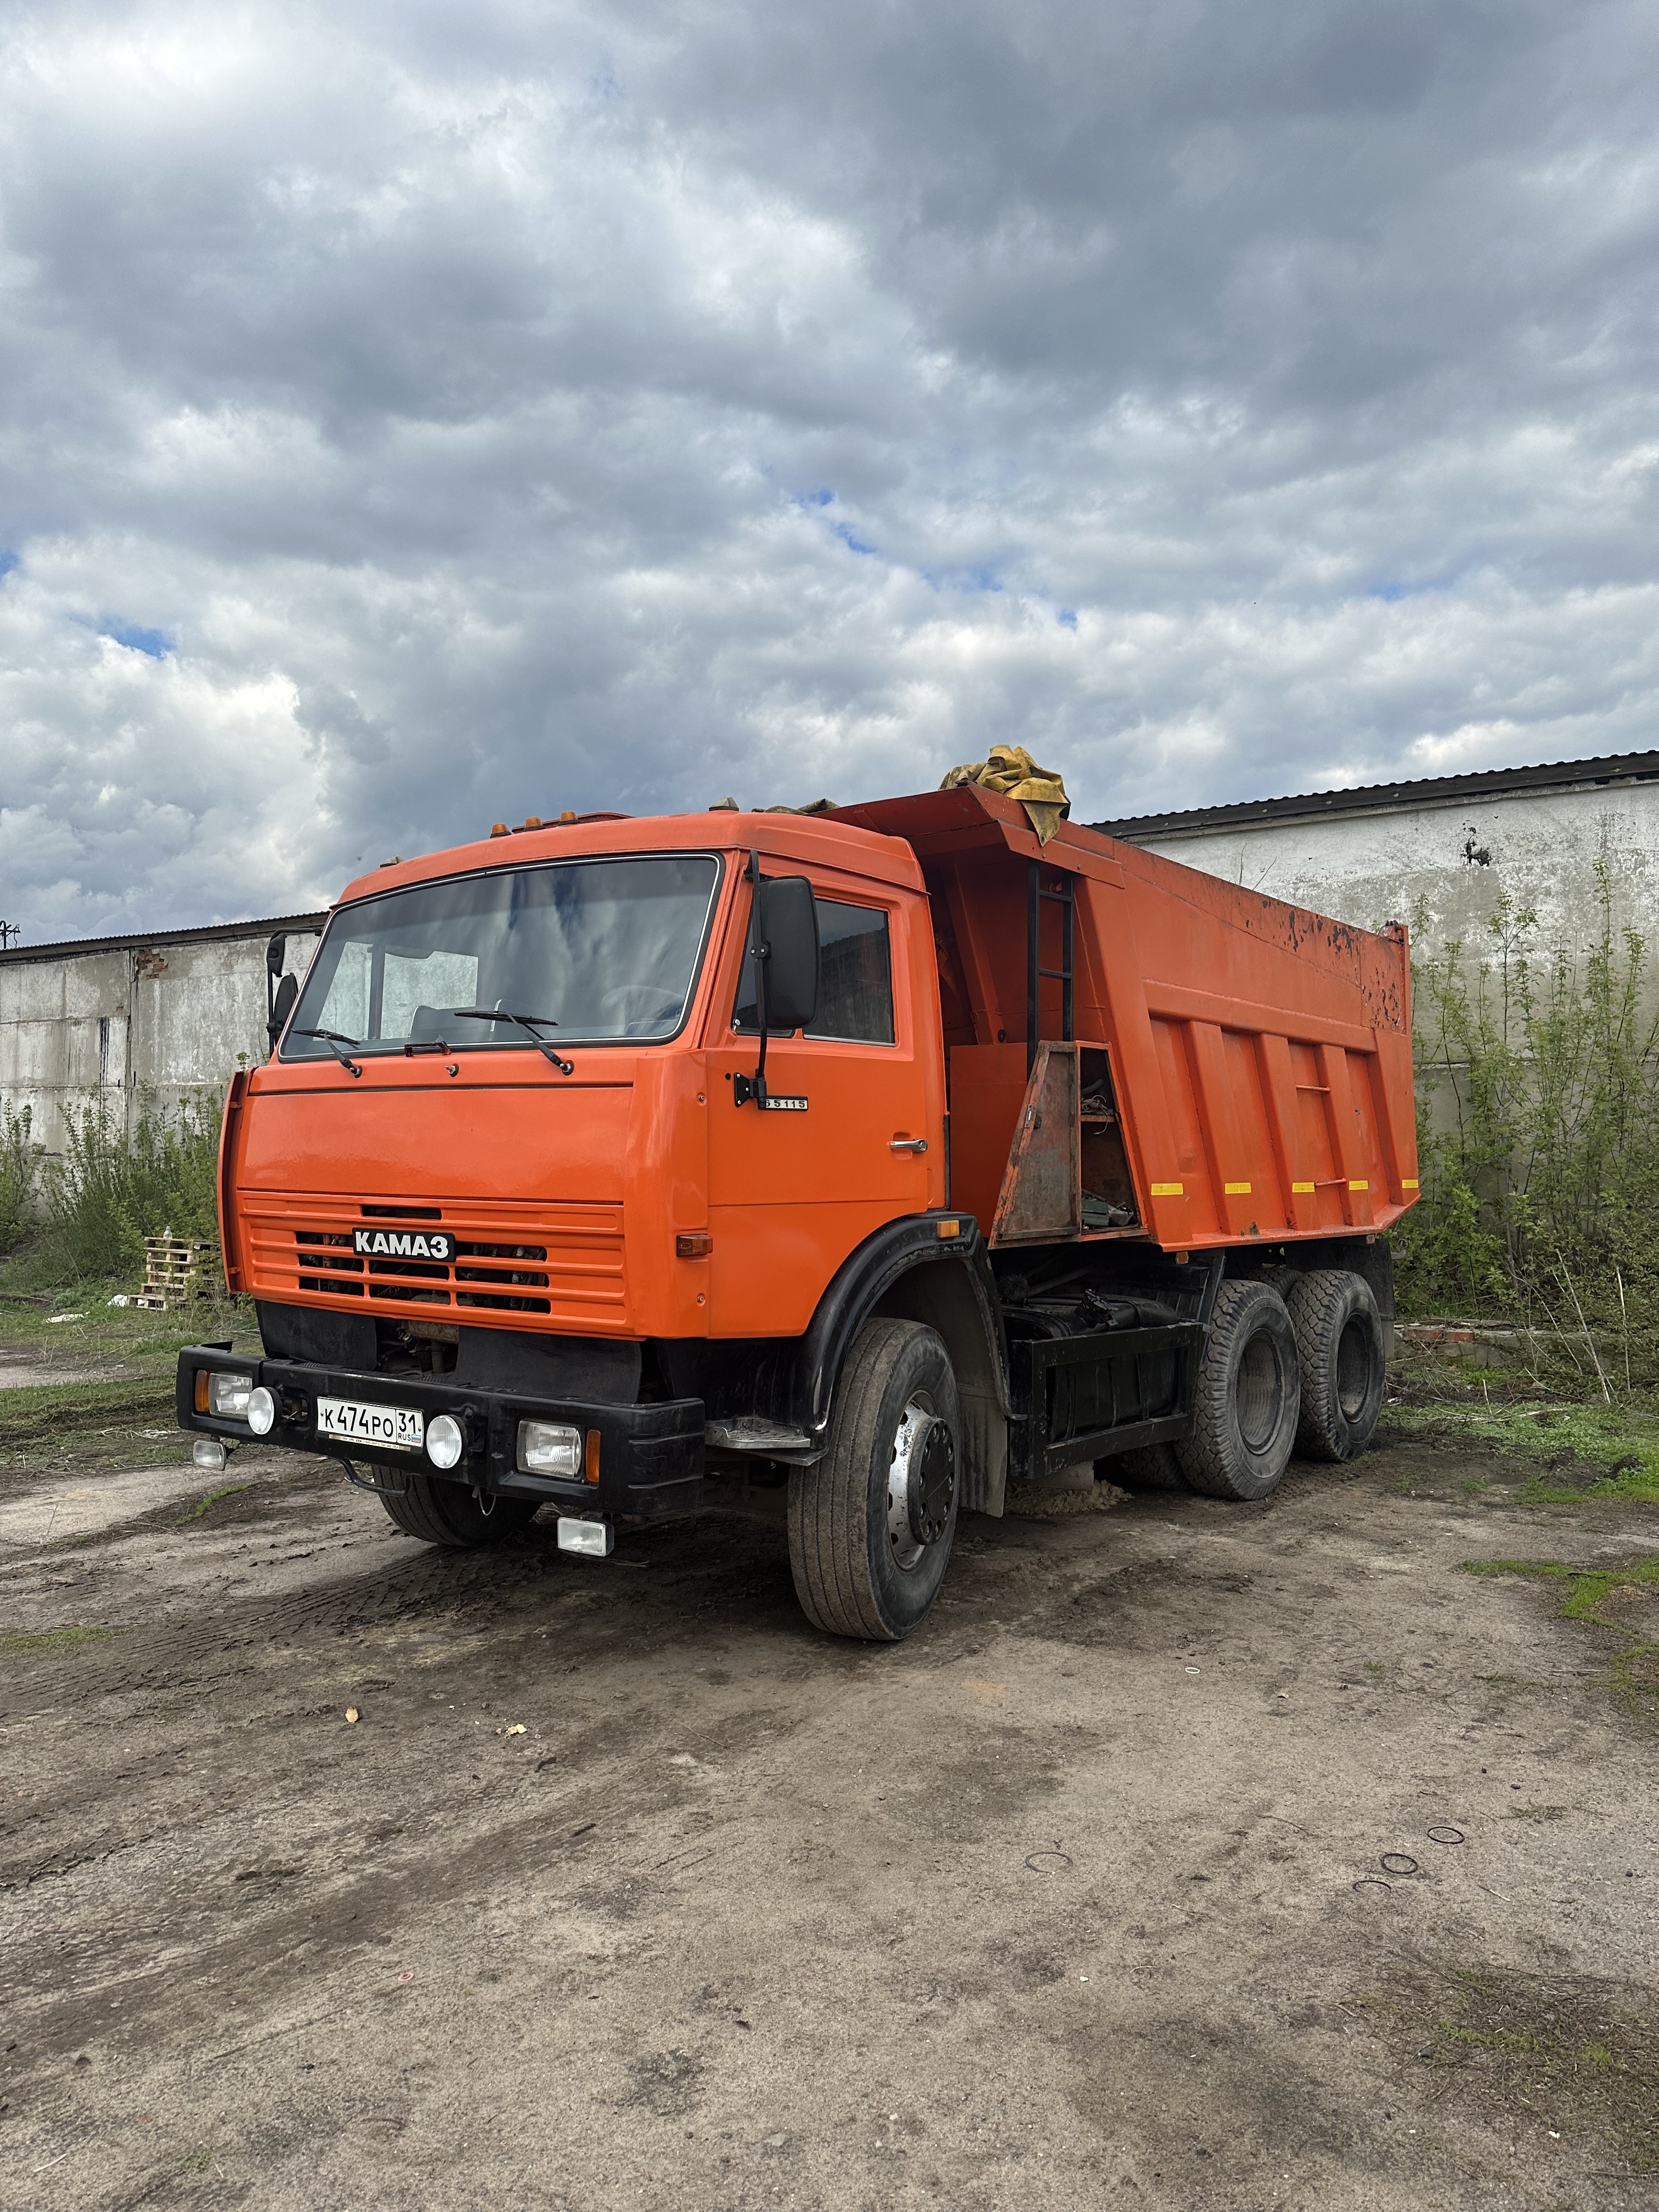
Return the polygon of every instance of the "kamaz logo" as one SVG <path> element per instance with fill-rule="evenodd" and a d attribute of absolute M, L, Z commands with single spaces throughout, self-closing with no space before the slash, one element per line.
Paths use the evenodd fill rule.
<path fill-rule="evenodd" d="M 453 1240 L 447 1232 L 356 1228 L 353 1232 L 353 1251 L 362 1256 L 449 1261 L 453 1255 Z"/>

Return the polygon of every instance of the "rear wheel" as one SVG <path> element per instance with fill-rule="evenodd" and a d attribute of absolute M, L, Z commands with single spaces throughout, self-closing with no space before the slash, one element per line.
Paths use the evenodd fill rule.
<path fill-rule="evenodd" d="M 1297 1447 L 1309 1458 L 1342 1462 L 1358 1456 L 1371 1442 L 1383 1401 L 1386 1359 L 1382 1324 L 1373 1292 L 1364 1278 L 1349 1271 L 1322 1270 L 1301 1277 L 1290 1293 L 1288 1305 L 1299 1355 L 1301 1411 Z"/>
<path fill-rule="evenodd" d="M 812 1467 L 790 1470 L 787 1531 L 796 1595 L 810 1620 L 826 1632 L 868 1640 L 900 1640 L 926 1617 L 942 1583 L 956 1529 L 959 1489 L 957 1449 L 959 1413 L 956 1380 L 945 1345 L 934 1330 L 915 1322 L 879 1317 L 866 1323 L 843 1365 L 825 1455 Z"/>
<path fill-rule="evenodd" d="M 1297 1344 L 1289 1314 L 1278 1292 L 1260 1281 L 1234 1280 L 1224 1284 L 1218 1294 L 1196 1378 L 1194 1433 L 1175 1447 L 1182 1469 L 1192 1488 L 1213 1496 L 1252 1501 L 1266 1496 L 1279 1484 L 1295 1443 L 1300 1411 Z"/>
<path fill-rule="evenodd" d="M 381 1491 L 378 1493 L 391 1520 L 404 1533 L 431 1545 L 455 1548 L 481 1548 L 502 1543 L 528 1524 L 538 1509 L 538 1501 L 494 1496 L 482 1503 L 477 1492 L 459 1483 L 434 1480 L 422 1474 L 410 1473 L 405 1492 Z"/>

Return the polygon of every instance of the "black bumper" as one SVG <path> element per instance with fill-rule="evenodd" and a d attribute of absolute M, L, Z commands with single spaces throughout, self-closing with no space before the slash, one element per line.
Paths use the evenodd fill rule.
<path fill-rule="evenodd" d="M 457 1389 L 448 1379 L 366 1374 L 281 1358 L 248 1357 L 198 1346 L 180 1352 L 177 1373 L 176 1407 L 179 1427 L 233 1443 L 255 1441 L 246 1424 L 196 1412 L 195 1377 L 198 1370 L 248 1372 L 276 1398 L 278 1422 L 262 1443 L 349 1462 L 378 1487 L 397 1488 L 394 1474 L 417 1472 L 496 1495 L 537 1498 L 579 1514 L 647 1518 L 693 1512 L 701 1504 L 704 1455 L 704 1405 L 700 1398 L 647 1404 L 587 1404 L 516 1393 Z M 460 1464 L 446 1473 L 434 1468 L 422 1452 L 400 1450 L 318 1434 L 315 1407 L 319 1395 L 419 1410 L 426 1419 L 447 1412 L 460 1421 L 468 1443 Z M 516 1464 L 518 1425 L 523 1419 L 559 1422 L 599 1436 L 598 1482 L 560 1480 L 521 1471 Z"/>

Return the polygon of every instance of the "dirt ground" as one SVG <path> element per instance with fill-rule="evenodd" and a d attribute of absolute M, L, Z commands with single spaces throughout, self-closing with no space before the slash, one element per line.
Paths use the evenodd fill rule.
<path fill-rule="evenodd" d="M 27 2208 L 222 2207 L 853 2208 L 1615 2208 L 1659 2205 L 1654 1700 L 1632 1685 L 1628 1654 L 1656 1633 L 1654 1591 L 1615 1589 L 1593 1620 L 1562 1619 L 1560 1582 L 1469 1576 L 1464 1563 L 1514 1557 L 1603 1567 L 1659 1552 L 1652 1509 L 1522 1506 L 1518 1472 L 1489 1454 L 1397 1434 L 1354 1469 L 1300 1468 L 1259 1508 L 1167 1497 L 964 1526 L 941 1603 L 908 1644 L 880 1650 L 825 1641 L 795 1611 L 781 1519 L 759 1506 L 623 1540 L 609 1562 L 563 1559 L 540 1523 L 504 1554 L 427 1553 L 330 1468 L 248 1450 L 213 1483 L 160 1446 L 0 1480 L 0 2204 Z"/>

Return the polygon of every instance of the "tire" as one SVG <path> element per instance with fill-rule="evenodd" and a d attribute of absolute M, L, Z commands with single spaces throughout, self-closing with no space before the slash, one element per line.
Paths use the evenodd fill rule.
<path fill-rule="evenodd" d="M 483 1510 L 474 1491 L 459 1483 L 435 1480 L 421 1473 L 410 1473 L 405 1492 L 379 1492 L 388 1516 L 402 1532 L 428 1544 L 448 1548 L 480 1548 L 501 1545 L 525 1528 L 539 1508 L 538 1500 L 495 1497 L 490 1511 Z"/>
<path fill-rule="evenodd" d="M 960 1414 L 956 1380 L 945 1345 L 933 1329 L 908 1320 L 876 1318 L 865 1324 L 842 1370 L 826 1454 L 816 1465 L 790 1471 L 787 1516 L 791 1566 L 799 1601 L 813 1626 L 828 1633 L 870 1641 L 898 1641 L 912 1632 L 930 1610 L 944 1578 L 957 1526 L 960 1487 L 956 1456 Z"/>
<path fill-rule="evenodd" d="M 1194 1431 L 1175 1447 L 1182 1469 L 1192 1489 L 1214 1497 L 1248 1501 L 1263 1498 L 1279 1484 L 1295 1443 L 1301 1409 L 1297 1340 L 1286 1307 L 1276 1291 L 1260 1281 L 1232 1280 L 1221 1286 L 1200 1359 L 1194 1396 Z"/>
<path fill-rule="evenodd" d="M 1097 1462 L 1097 1475 L 1134 1493 L 1187 1493 L 1189 1487 L 1175 1447 L 1168 1443 L 1139 1448 Z"/>
<path fill-rule="evenodd" d="M 1372 1440 L 1383 1401 L 1386 1364 L 1384 1333 L 1375 1296 L 1364 1278 L 1349 1271 L 1323 1270 L 1304 1275 L 1287 1300 L 1300 1362 L 1300 1421 L 1296 1446 L 1305 1457 L 1331 1462 L 1347 1462 L 1363 1454 Z"/>

